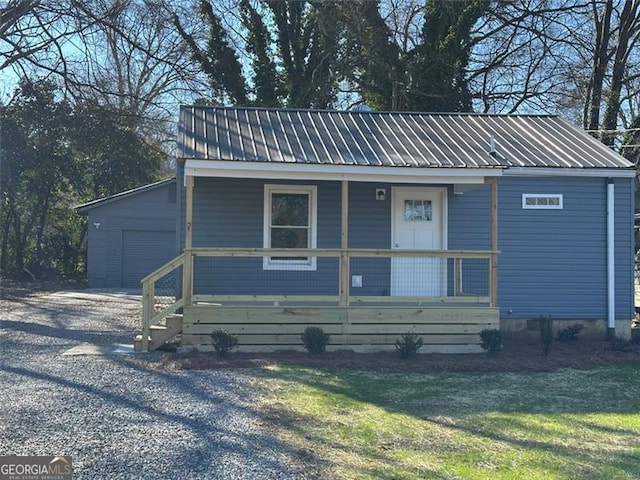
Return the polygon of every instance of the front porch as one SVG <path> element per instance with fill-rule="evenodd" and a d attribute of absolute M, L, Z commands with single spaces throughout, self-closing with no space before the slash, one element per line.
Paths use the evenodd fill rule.
<path fill-rule="evenodd" d="M 143 329 L 136 343 L 137 349 L 154 350 L 180 332 L 182 345 L 202 351 L 212 350 L 211 332 L 221 329 L 239 336 L 239 350 L 250 351 L 299 350 L 303 348 L 300 335 L 308 325 L 320 327 L 331 336 L 330 349 L 350 349 L 358 351 L 377 351 L 393 349 L 399 337 L 409 332 L 421 336 L 425 345 L 421 351 L 455 353 L 480 351 L 480 330 L 499 327 L 499 310 L 497 306 L 497 182 L 495 177 L 475 178 L 467 181 L 489 185 L 489 250 L 447 250 L 447 220 L 449 188 L 391 188 L 392 202 L 388 212 L 394 211 L 397 224 L 388 220 L 380 226 L 392 232 L 392 248 L 351 248 L 350 243 L 350 181 L 341 179 L 338 226 L 340 248 L 317 248 L 314 239 L 317 228 L 314 222 L 317 199 L 314 187 L 264 185 L 264 214 L 265 248 L 220 248 L 194 247 L 194 202 L 195 178 L 187 170 L 185 180 L 185 250 L 179 257 L 143 279 Z M 276 195 L 281 202 L 286 196 L 285 210 L 302 198 L 308 225 L 280 227 L 280 217 L 272 218 Z M 303 242 L 308 248 L 295 247 L 300 231 L 306 229 Z M 287 246 L 273 249 L 272 240 Z M 170 296 L 157 296 L 155 292 L 168 291 Z M 210 191 L 210 184 L 203 183 L 203 191 Z M 283 232 L 293 237 L 293 241 L 282 237 Z M 182 317 L 172 315 L 181 310 Z M 420 245 L 433 245 L 431 250 Z"/>
<path fill-rule="evenodd" d="M 499 311 L 495 303 L 494 277 L 497 251 L 463 251 L 342 249 L 265 249 L 192 248 L 143 280 L 143 333 L 137 341 L 139 349 L 154 349 L 180 332 L 182 345 L 204 352 L 213 350 L 210 336 L 213 331 L 222 330 L 238 335 L 240 351 L 304 350 L 299 336 L 307 326 L 320 327 L 332 337 L 328 350 L 346 349 L 362 352 L 393 350 L 400 335 L 410 332 L 422 337 L 424 344 L 422 352 L 453 353 L 469 353 L 481 351 L 479 334 L 482 329 L 499 328 Z M 269 257 L 314 258 L 324 275 L 312 277 L 298 274 L 297 294 L 290 294 L 278 284 L 291 285 L 292 271 L 273 271 L 258 290 L 247 275 Z M 403 271 L 413 266 L 411 282 L 436 286 L 431 295 L 394 295 L 393 264 L 402 262 Z M 388 279 L 361 295 L 362 276 L 357 273 L 380 272 L 380 279 Z M 229 294 L 241 290 L 242 282 L 257 294 Z M 171 290 L 182 293 L 176 303 Z M 182 308 L 182 316 L 172 315 Z M 372 294 L 379 290 L 387 295 Z"/>

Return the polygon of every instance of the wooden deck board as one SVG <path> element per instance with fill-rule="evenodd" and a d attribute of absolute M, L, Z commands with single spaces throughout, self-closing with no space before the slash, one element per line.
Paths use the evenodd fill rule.
<path fill-rule="evenodd" d="M 331 348 L 354 349 L 361 351 L 382 351 L 395 349 L 395 343 L 404 333 L 415 333 L 423 339 L 425 351 L 454 353 L 478 351 L 480 342 L 479 333 L 484 328 L 499 328 L 499 309 L 469 304 L 447 306 L 443 305 L 402 307 L 395 305 L 380 307 L 369 307 L 363 306 L 342 308 L 333 306 L 296 307 L 201 304 L 185 307 L 182 340 L 183 344 L 205 352 L 212 348 L 210 334 L 219 329 L 238 335 L 241 351 L 275 351 L 281 349 L 302 349 L 301 334 L 307 326 L 318 326 L 331 336 Z"/>

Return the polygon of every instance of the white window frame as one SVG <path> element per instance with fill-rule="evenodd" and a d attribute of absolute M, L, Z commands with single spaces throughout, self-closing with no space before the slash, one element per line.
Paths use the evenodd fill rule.
<path fill-rule="evenodd" d="M 265 184 L 264 189 L 264 207 L 263 244 L 264 248 L 271 248 L 271 201 L 273 193 L 280 194 L 307 194 L 309 197 L 309 217 L 308 222 L 309 228 L 307 248 L 316 248 L 317 244 L 317 186 L 312 185 Z M 304 260 L 283 260 L 266 256 L 263 259 L 263 270 L 272 270 L 315 271 L 317 266 L 316 257 L 308 257 Z"/>
<path fill-rule="evenodd" d="M 522 194 L 522 209 L 550 209 L 554 210 L 563 209 L 563 194 Z M 527 203 L 527 199 L 531 198 L 536 198 L 534 199 L 543 198 L 551 198 L 559 200 L 557 205 L 545 204 L 536 204 L 532 205 Z"/>

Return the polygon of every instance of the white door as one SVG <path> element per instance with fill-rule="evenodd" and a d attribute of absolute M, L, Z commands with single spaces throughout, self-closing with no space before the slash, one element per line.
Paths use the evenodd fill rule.
<path fill-rule="evenodd" d="M 446 188 L 400 187 L 392 188 L 392 249 L 413 249 L 436 250 L 446 249 Z M 391 296 L 446 296 L 446 259 L 430 258 L 396 257 L 391 261 Z"/>

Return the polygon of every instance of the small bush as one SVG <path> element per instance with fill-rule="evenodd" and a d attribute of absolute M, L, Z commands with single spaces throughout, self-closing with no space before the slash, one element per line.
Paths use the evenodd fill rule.
<path fill-rule="evenodd" d="M 539 317 L 540 327 L 540 335 L 542 347 L 545 355 L 548 355 L 551 345 L 553 341 L 553 325 L 551 316 L 547 315 L 542 315 Z"/>
<path fill-rule="evenodd" d="M 222 330 L 215 330 L 211 335 L 212 340 L 215 351 L 217 352 L 219 356 L 225 356 L 228 352 L 237 347 L 238 343 L 238 339 L 236 335 L 228 333 Z"/>
<path fill-rule="evenodd" d="M 480 336 L 482 341 L 481 347 L 490 354 L 495 353 L 503 349 L 503 336 L 501 331 L 497 329 L 485 329 L 480 332 Z"/>
<path fill-rule="evenodd" d="M 314 354 L 322 353 L 326 351 L 326 347 L 330 341 L 330 335 L 325 333 L 323 329 L 319 327 L 307 327 L 301 335 L 301 339 L 307 351 Z"/>
<path fill-rule="evenodd" d="M 396 341 L 395 346 L 396 350 L 399 354 L 401 358 L 405 359 L 409 359 L 414 358 L 417 354 L 418 350 L 423 346 L 423 340 L 414 333 L 408 333 L 403 335 Z"/>
<path fill-rule="evenodd" d="M 578 340 L 578 336 L 583 329 L 584 328 L 582 324 L 575 324 L 559 330 L 557 333 L 556 338 L 559 341 L 567 343 L 573 343 Z"/>

